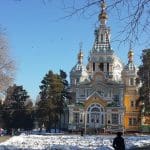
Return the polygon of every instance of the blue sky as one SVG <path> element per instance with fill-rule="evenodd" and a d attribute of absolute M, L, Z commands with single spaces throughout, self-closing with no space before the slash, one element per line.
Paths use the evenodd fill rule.
<path fill-rule="evenodd" d="M 40 0 L 24 0 L 20 1 L 10 0 L 0 0 L 0 24 L 2 28 L 6 29 L 5 32 L 7 36 L 12 56 L 16 60 L 17 68 L 16 74 L 15 83 L 19 85 L 23 85 L 26 90 L 33 100 L 35 100 L 37 95 L 38 95 L 40 82 L 48 71 L 52 69 L 55 73 L 59 72 L 59 69 L 63 69 L 67 73 L 69 78 L 69 73 L 72 67 L 76 64 L 77 60 L 77 54 L 79 50 L 79 43 L 83 42 L 84 62 L 86 64 L 89 52 L 92 47 L 94 39 L 94 34 L 95 24 L 98 19 L 97 15 L 91 17 L 87 19 L 79 16 L 75 16 L 69 19 L 64 19 L 60 20 L 59 18 L 66 15 L 62 8 L 62 4 L 60 0 L 50 1 L 46 1 L 46 5 Z M 129 44 L 122 45 L 118 50 L 118 42 L 112 43 L 112 47 L 115 51 L 117 55 L 121 58 L 124 63 L 127 63 L 127 55 L 129 48 Z M 111 28 L 111 38 L 115 37 L 123 22 L 118 22 L 114 17 L 109 14 L 108 26 L 112 27 Z M 135 54 L 135 63 L 138 64 L 140 63 L 140 58 L 141 52 L 145 47 L 142 45 L 138 45 L 133 47 Z M 95 10 L 99 11 L 99 7 L 94 7 Z"/>

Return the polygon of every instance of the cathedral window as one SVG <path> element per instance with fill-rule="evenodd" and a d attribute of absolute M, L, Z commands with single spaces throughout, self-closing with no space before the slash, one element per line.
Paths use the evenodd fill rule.
<path fill-rule="evenodd" d="M 132 123 L 132 118 L 129 118 L 129 124 L 131 127 Z"/>
<path fill-rule="evenodd" d="M 109 89 L 108 92 L 108 97 L 111 97 L 111 89 Z"/>
<path fill-rule="evenodd" d="M 75 123 L 79 123 L 79 113 L 74 113 L 74 121 Z"/>
<path fill-rule="evenodd" d="M 107 72 L 109 72 L 109 63 L 107 63 Z"/>
<path fill-rule="evenodd" d="M 97 107 L 100 107 L 100 105 L 98 104 L 94 105 Z"/>
<path fill-rule="evenodd" d="M 136 108 L 138 108 L 139 105 L 137 100 L 135 103 Z"/>
<path fill-rule="evenodd" d="M 133 64 L 129 64 L 129 70 L 134 70 L 134 68 Z"/>
<path fill-rule="evenodd" d="M 116 104 L 119 105 L 119 95 L 114 95 L 114 98 L 113 98 Z"/>
<path fill-rule="evenodd" d="M 102 113 L 101 119 L 101 123 L 104 124 L 104 117 Z"/>
<path fill-rule="evenodd" d="M 80 122 L 83 122 L 83 115 L 81 113 L 80 118 Z"/>
<path fill-rule="evenodd" d="M 80 97 L 84 97 L 85 95 L 85 89 L 81 89 L 79 90 L 80 94 Z"/>
<path fill-rule="evenodd" d="M 79 83 L 79 78 L 76 78 L 76 83 Z"/>
<path fill-rule="evenodd" d="M 118 124 L 119 122 L 119 118 L 118 114 L 112 114 L 112 124 Z"/>
<path fill-rule="evenodd" d="M 104 41 L 103 36 L 103 34 L 101 34 L 101 42 L 103 42 Z"/>
<path fill-rule="evenodd" d="M 89 123 L 89 114 L 87 114 L 87 123 Z"/>
<path fill-rule="evenodd" d="M 94 107 L 95 105 L 96 104 L 92 104 L 91 107 Z"/>
<path fill-rule="evenodd" d="M 129 118 L 129 124 L 130 126 L 134 126 L 137 125 L 137 119 L 135 118 Z"/>
<path fill-rule="evenodd" d="M 98 120 L 97 118 L 96 123 L 99 123 L 99 119 Z"/>
<path fill-rule="evenodd" d="M 130 78 L 130 86 L 133 86 L 134 84 L 134 78 Z"/>
<path fill-rule="evenodd" d="M 131 101 L 131 107 L 134 107 L 134 101 Z"/>
<path fill-rule="evenodd" d="M 137 119 L 135 118 L 133 118 L 133 125 L 137 125 Z"/>
<path fill-rule="evenodd" d="M 93 61 L 93 71 L 95 71 L 95 63 Z"/>
<path fill-rule="evenodd" d="M 104 64 L 102 63 L 100 63 L 99 66 L 100 71 L 104 71 Z"/>
<path fill-rule="evenodd" d="M 91 111 L 94 112 L 99 112 L 100 111 L 99 108 L 94 107 L 94 109 L 93 107 Z"/>

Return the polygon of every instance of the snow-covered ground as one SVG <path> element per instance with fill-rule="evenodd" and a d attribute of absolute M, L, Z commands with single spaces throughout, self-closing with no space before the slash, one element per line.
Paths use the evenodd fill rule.
<path fill-rule="evenodd" d="M 92 136 L 86 135 L 82 136 L 78 135 L 27 135 L 23 134 L 19 136 L 14 136 L 8 140 L 2 143 L 0 143 L 0 150 L 26 150 L 113 150 L 112 145 L 113 137 L 114 139 L 115 135 L 102 135 Z M 150 135 L 136 135 L 134 136 L 123 136 L 125 140 L 126 145 L 126 149 L 129 149 L 133 147 L 142 147 L 148 145 L 150 145 Z"/>

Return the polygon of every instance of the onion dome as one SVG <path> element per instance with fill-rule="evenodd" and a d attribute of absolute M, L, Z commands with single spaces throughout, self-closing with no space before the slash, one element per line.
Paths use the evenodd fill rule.
<path fill-rule="evenodd" d="M 83 55 L 84 57 L 82 50 L 81 52 L 81 47 L 80 50 L 77 56 L 78 60 L 77 64 L 73 67 L 70 73 L 71 78 L 73 79 L 72 84 L 76 82 L 76 83 L 81 82 L 82 82 L 89 77 L 88 76 L 88 75 L 86 67 L 83 63 Z"/>
<path fill-rule="evenodd" d="M 128 53 L 128 63 L 125 67 L 126 70 L 135 70 L 136 68 L 134 63 L 133 60 L 134 53 L 132 49 L 130 49 Z"/>

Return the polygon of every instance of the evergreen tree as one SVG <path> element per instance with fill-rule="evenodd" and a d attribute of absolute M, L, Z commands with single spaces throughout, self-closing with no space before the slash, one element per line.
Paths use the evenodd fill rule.
<path fill-rule="evenodd" d="M 139 68 L 139 71 L 138 72 L 139 78 L 142 83 L 142 85 L 140 89 L 139 88 L 140 98 L 141 102 L 142 100 L 143 106 L 143 113 L 150 113 L 150 49 L 145 49 L 147 50 L 143 50 L 142 57 L 142 64 Z"/>
<path fill-rule="evenodd" d="M 60 70 L 60 73 L 61 81 L 63 85 L 63 89 L 61 93 L 61 101 L 59 102 L 61 102 L 59 106 L 60 107 L 59 110 L 60 116 L 59 125 L 59 129 L 61 129 L 61 125 L 62 115 L 65 115 L 65 108 L 67 108 L 68 100 L 70 97 L 70 95 L 68 91 L 68 87 L 69 85 L 67 80 L 67 76 L 66 72 L 65 72 L 62 70 Z"/>
<path fill-rule="evenodd" d="M 63 100 L 67 99 L 69 96 L 68 89 L 68 85 L 69 85 L 67 80 L 67 76 L 66 72 L 65 72 L 62 70 L 60 70 L 60 75 L 62 83 L 64 86 L 62 93 L 62 96 Z"/>
<path fill-rule="evenodd" d="M 28 100 L 29 96 L 27 94 L 26 90 L 23 89 L 23 86 L 18 86 L 14 84 L 14 85 L 9 87 L 7 91 L 7 94 L 4 102 L 4 106 L 3 117 L 5 124 L 6 128 L 9 129 L 13 128 L 16 129 L 20 129 L 18 128 L 24 129 L 28 128 L 27 125 L 31 127 L 33 124 L 33 119 L 32 122 L 27 119 L 29 119 L 29 115 L 31 111 L 32 108 L 27 105 L 29 103 Z"/>
<path fill-rule="evenodd" d="M 33 104 L 31 100 L 29 99 L 28 99 L 25 104 L 25 111 L 26 109 L 25 114 L 25 119 L 24 128 L 25 130 L 29 130 L 33 129 L 34 125 L 34 117 L 35 117 Z"/>
<path fill-rule="evenodd" d="M 64 86 L 61 78 L 60 75 L 56 74 L 55 74 L 51 71 L 49 71 L 45 76 L 41 82 L 42 84 L 40 87 L 40 99 L 41 99 L 37 104 L 37 116 L 40 127 L 42 127 L 43 123 L 46 126 L 47 130 L 52 128 L 50 127 L 52 127 L 56 129 L 58 127 L 58 123 L 60 119 L 60 114 L 63 110 L 63 106 L 62 94 L 64 90 Z"/>
<path fill-rule="evenodd" d="M 0 128 L 4 127 L 3 126 L 3 118 L 2 120 L 3 107 L 2 100 L 0 100 Z"/>

